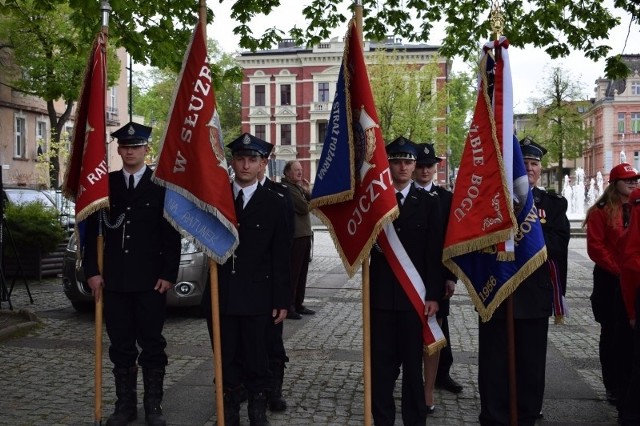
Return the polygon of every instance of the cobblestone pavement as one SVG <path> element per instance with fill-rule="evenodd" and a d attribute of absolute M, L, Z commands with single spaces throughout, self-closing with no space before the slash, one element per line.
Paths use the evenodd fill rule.
<path fill-rule="evenodd" d="M 285 373 L 284 393 L 289 405 L 285 413 L 269 413 L 271 425 L 360 425 L 364 423 L 363 404 L 361 309 L 360 276 L 348 279 L 327 231 L 316 231 L 313 260 L 310 265 L 306 305 L 316 310 L 316 315 L 306 316 L 301 320 L 287 320 L 285 324 L 286 347 L 291 360 Z M 30 305 L 24 286 L 18 283 L 11 297 L 15 309 L 29 309 L 43 321 L 41 325 L 0 343 L 0 425 L 80 425 L 93 424 L 94 331 L 92 314 L 76 313 L 64 296 L 60 279 L 29 283 L 35 302 Z M 599 328 L 592 318 L 589 302 L 592 263 L 586 256 L 585 239 L 573 239 L 570 245 L 570 256 L 568 301 L 571 311 L 565 325 L 550 325 L 546 392 L 542 425 L 615 425 L 616 412 L 605 400 L 600 374 L 597 352 Z M 165 328 L 170 362 L 167 368 L 164 408 L 169 424 L 195 426 L 216 424 L 212 356 L 204 320 L 192 311 L 170 311 Z M 450 322 L 454 363 L 452 375 L 466 387 L 458 396 L 441 390 L 436 391 L 436 413 L 427 420 L 430 425 L 476 425 L 479 408 L 479 397 L 477 389 L 477 316 L 463 286 L 460 282 L 453 300 Z M 108 339 L 105 334 L 103 366 L 103 419 L 112 411 L 114 392 L 111 366 L 106 353 Z M 140 407 L 138 420 L 132 424 L 143 424 L 144 414 Z M 249 425 L 244 404 L 241 424 Z M 398 399 L 397 424 L 401 424 Z"/>

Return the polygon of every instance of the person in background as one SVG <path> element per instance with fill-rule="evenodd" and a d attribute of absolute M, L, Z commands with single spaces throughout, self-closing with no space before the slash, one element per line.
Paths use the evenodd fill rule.
<path fill-rule="evenodd" d="M 519 426 L 532 426 L 541 415 L 544 396 L 548 329 L 552 308 L 553 286 L 549 262 L 539 267 L 519 285 L 512 295 L 515 345 L 517 410 Z M 506 303 L 501 303 L 490 320 L 479 324 L 479 352 L 478 383 L 481 402 L 480 422 L 482 426 L 509 425 L 509 402 Z M 568 257 L 569 223 L 566 216 L 567 202 L 565 198 L 547 193 L 543 190 L 535 187 L 541 175 L 541 161 L 547 150 L 528 137 L 519 143 L 541 225 L 549 259 L 562 263 Z"/>
<path fill-rule="evenodd" d="M 270 410 L 276 412 L 284 411 L 287 407 L 287 403 L 283 396 L 282 391 L 284 372 L 286 364 L 289 360 L 284 346 L 283 337 L 283 331 L 284 321 L 273 325 L 269 329 L 269 333 L 267 346 L 269 355 L 269 368 L 271 372 L 273 381 L 267 393 L 267 403 Z M 294 230 L 294 212 L 292 199 L 287 186 L 269 179 L 266 174 L 268 159 L 274 145 L 270 144 L 266 152 L 262 157 L 262 166 L 258 174 L 258 182 L 263 186 L 282 195 L 285 202 L 287 215 L 286 215 L 288 234 L 288 239 L 290 250 L 292 245 Z M 290 264 L 290 257 L 287 263 Z"/>
<path fill-rule="evenodd" d="M 123 169 L 109 173 L 109 211 L 98 211 L 88 219 L 85 250 L 82 264 L 88 283 L 94 295 L 103 287 L 105 325 L 110 340 L 109 355 L 114 366 L 113 371 L 117 398 L 114 412 L 107 420 L 107 426 L 126 425 L 137 418 L 137 374 L 139 365 L 143 370 L 145 419 L 148 425 L 161 426 L 166 424 L 162 411 L 163 381 L 168 358 L 165 351 L 166 341 L 162 334 L 166 310 L 166 292 L 176 282 L 180 258 L 180 235 L 163 216 L 165 190 L 151 181 L 152 170 L 144 164 L 151 128 L 132 122 L 111 134 L 118 140 L 118 152 L 123 162 Z M 99 226 L 104 234 L 104 272 L 100 275 L 96 242 Z"/>
<path fill-rule="evenodd" d="M 640 367 L 640 324 L 637 320 L 637 313 L 640 308 L 640 187 L 632 191 L 629 197 L 630 213 L 629 225 L 623 237 L 624 257 L 625 261 L 621 263 L 621 275 L 620 280 L 621 290 L 630 326 L 633 331 L 633 345 L 630 374 L 626 392 L 620 395 L 618 423 L 624 426 L 640 426 Z"/>
<path fill-rule="evenodd" d="M 292 199 L 295 214 L 294 219 L 294 231 L 291 260 L 292 301 L 287 318 L 292 319 L 302 319 L 301 315 L 313 315 L 315 311 L 304 306 L 304 302 L 308 270 L 308 266 L 310 259 L 312 230 L 309 209 L 310 192 L 309 187 L 309 182 L 303 178 L 303 170 L 299 161 L 291 160 L 286 163 L 283 171 L 284 175 L 282 182 L 289 190 Z"/>
<path fill-rule="evenodd" d="M 420 315 L 432 316 L 437 313 L 442 294 L 444 280 L 442 263 L 443 229 L 439 199 L 436 193 L 423 191 L 415 187 L 412 180 L 417 154 L 415 143 L 403 137 L 399 137 L 385 147 L 400 212 L 399 216 L 393 223 L 394 230 L 412 265 L 424 284 L 426 292 L 424 313 L 418 314 L 415 310 L 389 262 L 376 243 L 371 252 L 370 271 L 372 409 L 373 419 L 376 426 L 393 426 L 395 421 L 395 410 L 394 393 L 395 383 L 402 367 L 402 392 L 401 402 L 402 420 L 405 425 L 424 425 L 427 417 L 422 370 L 424 340 Z"/>
<path fill-rule="evenodd" d="M 224 397 L 224 420 L 226 426 L 238 426 L 242 384 L 248 392 L 248 414 L 251 426 L 265 426 L 270 424 L 266 416 L 267 394 L 272 384 L 268 347 L 271 324 L 279 324 L 285 319 L 290 299 L 290 276 L 287 253 L 290 247 L 286 219 L 286 208 L 283 196 L 259 184 L 257 179 L 263 160 L 271 145 L 247 132 L 228 144 L 232 154 L 231 164 L 234 172 L 232 187 L 238 224 L 239 244 L 232 256 L 218 268 L 221 342 Z M 202 300 L 210 335 L 212 339 L 210 283 L 205 288 Z"/>
<path fill-rule="evenodd" d="M 454 294 L 457 280 L 456 276 L 443 266 L 445 277 L 443 293 L 443 297 L 439 302 L 439 309 L 437 313 L 437 318 L 448 344 L 443 349 L 430 356 L 424 353 L 424 365 L 425 395 L 428 415 L 435 412 L 434 395 L 434 385 L 454 393 L 460 393 L 464 388 L 450 376 L 450 370 L 453 363 L 453 358 L 450 341 L 448 322 L 450 299 Z M 417 153 L 416 168 L 414 174 L 414 185 L 418 188 L 437 193 L 440 199 L 441 215 L 443 222 L 443 235 L 446 231 L 452 198 L 452 193 L 434 183 L 434 179 L 437 174 L 437 164 L 442 160 L 436 156 L 434 145 L 429 143 L 417 144 Z"/>
<path fill-rule="evenodd" d="M 590 298 L 595 321 L 600 324 L 599 354 L 602 372 L 602 377 L 607 399 L 612 404 L 617 405 L 621 395 L 621 390 L 628 378 L 629 359 L 631 340 L 631 332 L 623 305 L 620 287 L 620 265 L 624 257 L 621 241 L 629 220 L 628 198 L 632 190 L 636 188 L 639 175 L 633 167 L 626 163 L 621 163 L 611 170 L 609 176 L 609 184 L 595 204 L 588 209 L 583 224 L 586 228 L 587 236 L 587 253 L 594 263 L 593 278 L 593 291 Z"/>

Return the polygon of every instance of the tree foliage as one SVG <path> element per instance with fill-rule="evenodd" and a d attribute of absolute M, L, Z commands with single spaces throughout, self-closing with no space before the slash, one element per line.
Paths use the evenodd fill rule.
<path fill-rule="evenodd" d="M 370 60 L 368 70 L 379 120 L 384 139 L 388 143 L 400 136 L 404 136 L 416 142 L 437 141 L 442 141 L 441 133 L 438 133 L 438 126 L 442 127 L 445 114 L 445 99 L 443 87 L 438 91 L 436 80 L 440 73 L 436 57 L 429 63 L 423 66 L 407 63 L 396 51 L 390 53 L 379 49 Z"/>
<path fill-rule="evenodd" d="M 459 166 L 471 121 L 471 116 L 476 98 L 476 93 L 475 82 L 471 75 L 461 72 L 450 75 L 446 86 L 447 90 L 447 104 L 448 112 L 446 118 L 446 147 L 450 151 L 449 162 L 452 168 Z"/>
<path fill-rule="evenodd" d="M 43 99 L 46 103 L 51 132 L 51 142 L 49 156 L 51 163 L 51 179 L 54 187 L 58 186 L 59 165 L 58 156 L 55 148 L 59 143 L 65 124 L 71 115 L 74 102 L 78 99 L 80 87 L 85 70 L 94 35 L 87 41 L 69 19 L 74 11 L 66 4 L 49 1 L 31 0 L 8 0 L 0 16 L 0 38 L 3 42 L 1 48 L 11 52 L 11 60 L 0 65 L 14 90 Z M 109 63 L 108 78 L 110 82 L 114 82 L 119 74 L 119 66 L 114 49 L 110 49 L 108 59 Z M 62 101 L 66 109 L 60 114 L 56 113 L 55 101 Z"/>
<path fill-rule="evenodd" d="M 145 116 L 145 121 L 153 126 L 152 139 L 150 145 L 150 157 L 154 160 L 158 153 L 159 143 L 167 123 L 168 114 L 173 100 L 173 95 L 176 85 L 177 73 L 169 69 L 160 70 L 153 67 L 141 73 L 135 74 L 134 97 L 133 107 L 135 115 Z M 240 113 L 240 85 L 242 77 L 242 72 L 231 54 L 222 52 L 216 40 L 208 39 L 208 51 L 215 84 L 215 95 L 223 133 L 225 140 L 231 140 L 240 135 L 241 130 Z"/>
<path fill-rule="evenodd" d="M 541 90 L 541 96 L 532 102 L 537 113 L 533 128 L 528 129 L 527 134 L 547 149 L 548 153 L 544 159 L 545 165 L 557 162 L 556 173 L 557 182 L 562 182 L 564 173 L 562 167 L 564 159 L 571 160 L 581 156 L 584 141 L 588 139 L 588 129 L 584 128 L 581 111 L 585 111 L 591 104 L 584 96 L 580 85 L 572 75 L 560 67 L 552 67 L 544 79 L 545 83 Z"/>

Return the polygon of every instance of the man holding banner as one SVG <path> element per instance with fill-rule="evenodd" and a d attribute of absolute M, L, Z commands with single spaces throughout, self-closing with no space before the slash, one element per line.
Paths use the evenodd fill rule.
<path fill-rule="evenodd" d="M 96 295 L 103 288 L 105 325 L 110 339 L 109 357 L 113 363 L 117 399 L 114 412 L 107 421 L 108 426 L 125 425 L 137 417 L 137 373 L 139 364 L 143 371 L 145 419 L 149 425 L 160 426 L 166 424 L 162 413 L 163 381 L 168 360 L 165 350 L 166 342 L 162 334 L 166 308 L 166 292 L 176 282 L 180 257 L 180 235 L 163 216 L 165 189 L 151 181 L 152 170 L 144 164 L 151 128 L 135 123 L 129 123 L 112 134 L 118 141 L 118 150 L 123 162 L 123 169 L 109 173 L 109 210 L 100 210 L 88 218 L 85 251 L 82 263 L 88 284 Z M 104 237 L 104 272 L 100 274 L 96 240 L 101 227 Z"/>
<path fill-rule="evenodd" d="M 551 199 L 551 195 L 544 193 L 546 199 L 543 210 L 540 197 L 543 191 L 538 190 L 533 193 L 538 195 L 534 200 L 548 255 L 548 261 L 540 266 L 520 284 L 512 295 L 515 349 L 518 425 L 533 425 L 542 414 L 545 380 L 548 324 L 552 311 L 553 288 L 552 281 L 553 264 L 566 262 L 569 238 L 569 225 L 566 215 L 566 200 L 559 198 Z M 506 302 L 495 311 L 490 321 L 479 323 L 479 388 L 481 399 L 480 421 L 482 425 L 509 425 L 509 394 L 507 376 L 508 353 L 507 336 Z M 530 186 L 534 187 L 540 175 L 540 161 L 546 150 L 531 140 L 525 139 L 520 145 Z"/>
<path fill-rule="evenodd" d="M 425 343 L 423 339 L 423 320 L 416 311 L 411 297 L 404 287 L 406 280 L 421 286 L 421 290 L 416 289 L 415 294 L 423 294 L 424 315 L 435 321 L 435 315 L 438 310 L 438 302 L 442 297 L 444 277 L 441 259 L 443 229 L 438 195 L 415 188 L 412 181 L 417 155 L 416 144 L 400 136 L 386 147 L 393 185 L 401 215 L 383 232 L 389 244 L 375 246 L 371 252 L 371 335 L 372 375 L 372 407 L 374 424 L 393 426 L 395 420 L 394 387 L 402 365 L 402 418 L 405 425 L 425 424 L 427 413 L 422 376 L 422 356 Z M 383 252 L 391 249 L 393 254 Z"/>
<path fill-rule="evenodd" d="M 284 321 L 290 301 L 290 271 L 289 264 L 290 236 L 287 226 L 287 213 L 283 196 L 260 185 L 257 178 L 262 166 L 262 159 L 271 148 L 269 143 L 246 133 L 227 145 L 232 151 L 231 164 L 235 173 L 232 185 L 238 222 L 239 244 L 230 258 L 219 267 L 222 364 L 224 394 L 224 415 L 225 425 L 238 426 L 242 384 L 248 392 L 248 415 L 252 425 L 269 425 L 266 415 L 267 393 L 272 385 L 268 349 L 270 328 Z M 209 329 L 212 333 L 210 288 L 208 284 L 202 299 Z"/>

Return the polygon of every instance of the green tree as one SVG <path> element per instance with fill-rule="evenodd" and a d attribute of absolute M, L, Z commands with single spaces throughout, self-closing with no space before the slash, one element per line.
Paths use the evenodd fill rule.
<path fill-rule="evenodd" d="M 570 160 L 581 157 L 583 142 L 588 139 L 588 129 L 584 128 L 581 112 L 586 110 L 591 104 L 584 96 L 579 82 L 568 72 L 559 67 L 553 67 L 544 79 L 545 84 L 541 90 L 541 96 L 533 101 L 533 105 L 537 113 L 535 122 L 533 127 L 527 130 L 527 134 L 547 149 L 548 153 L 545 157 L 545 165 L 551 163 L 558 164 L 555 167 L 557 183 L 562 182 L 564 175 L 562 165 L 564 159 Z"/>
<path fill-rule="evenodd" d="M 173 100 L 173 94 L 178 73 L 168 69 L 160 70 L 153 67 L 143 72 L 135 75 L 133 110 L 134 114 L 144 116 L 147 123 L 151 123 L 153 127 L 150 156 L 154 161 L 158 153 L 159 143 L 167 123 L 169 109 Z M 241 128 L 240 109 L 240 85 L 242 77 L 242 72 L 231 54 L 222 52 L 216 40 L 208 39 L 208 50 L 212 72 L 214 76 L 215 94 L 223 133 L 225 140 L 230 140 L 240 135 Z"/>
<path fill-rule="evenodd" d="M 70 118 L 73 106 L 79 95 L 79 88 L 84 74 L 91 43 L 84 40 L 69 19 L 72 11 L 66 4 L 52 6 L 47 2 L 35 0 L 25 0 L 18 3 L 10 1 L 4 6 L 0 15 L 0 48 L 12 51 L 11 60 L 0 65 L 9 78 L 10 84 L 14 90 L 43 99 L 46 103 L 51 132 L 51 142 L 48 154 L 51 183 L 57 189 L 60 166 L 57 148 L 66 122 Z M 113 83 L 120 72 L 114 49 L 110 49 L 108 61 L 113 64 L 108 71 L 108 80 Z M 60 100 L 64 103 L 66 109 L 60 114 L 56 113 L 55 102 Z"/>
<path fill-rule="evenodd" d="M 475 81 L 470 74 L 461 72 L 451 74 L 446 85 L 447 91 L 447 105 L 448 111 L 446 119 L 447 130 L 446 135 L 446 147 L 450 151 L 449 158 L 449 163 L 451 168 L 459 166 L 468 132 L 477 95 L 475 87 Z M 453 169 L 448 172 L 452 173 Z"/>
<path fill-rule="evenodd" d="M 436 90 L 436 80 L 440 73 L 436 57 L 426 65 L 420 66 L 408 63 L 396 50 L 390 53 L 379 49 L 369 60 L 368 70 L 381 129 L 385 142 L 389 143 L 397 137 L 404 136 L 417 142 L 433 141 L 438 144 L 443 141 L 443 133 L 438 132 L 438 127 L 443 127 L 446 97 L 443 90 Z"/>

